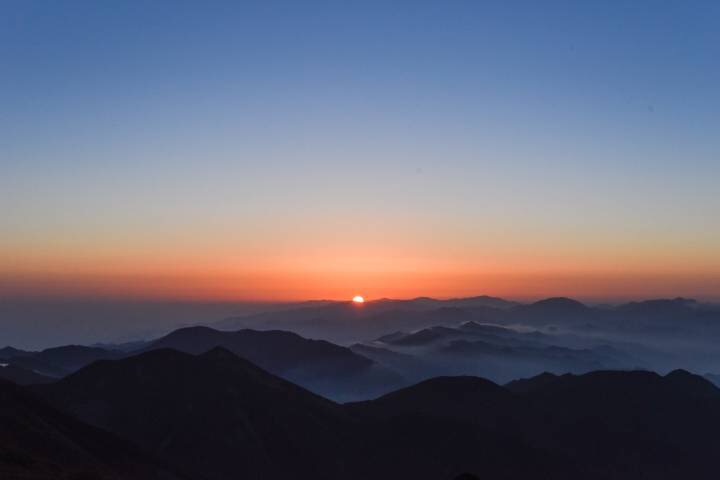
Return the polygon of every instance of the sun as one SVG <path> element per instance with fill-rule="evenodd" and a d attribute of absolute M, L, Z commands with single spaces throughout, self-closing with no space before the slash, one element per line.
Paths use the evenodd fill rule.
<path fill-rule="evenodd" d="M 361 304 L 365 302 L 365 298 L 359 295 L 357 295 L 353 297 L 352 302 L 356 303 L 357 304 Z"/>

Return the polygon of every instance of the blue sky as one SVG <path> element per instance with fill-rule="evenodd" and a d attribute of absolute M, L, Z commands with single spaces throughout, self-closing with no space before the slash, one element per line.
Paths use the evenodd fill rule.
<path fill-rule="evenodd" d="M 155 272 L 188 258 L 189 276 L 230 263 L 237 276 L 250 283 L 258 271 L 281 278 L 288 273 L 277 265 L 297 264 L 298 271 L 374 270 L 381 277 L 396 260 L 403 271 L 543 274 L 624 276 L 678 273 L 691 279 L 681 289 L 720 296 L 720 267 L 717 180 L 720 176 L 720 4 L 713 2 L 73 2 L 7 1 L 0 6 L 0 217 L 5 226 L 0 251 L 6 286 L 50 272 L 85 276 L 122 275 L 150 275 L 141 266 L 156 258 Z M 33 281 L 22 281 L 22 289 L 33 289 Z M 251 287 L 236 295 L 253 296 Z"/>

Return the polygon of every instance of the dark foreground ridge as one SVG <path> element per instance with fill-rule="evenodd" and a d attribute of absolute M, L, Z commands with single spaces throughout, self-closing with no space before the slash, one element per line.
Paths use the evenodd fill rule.
<path fill-rule="evenodd" d="M 350 433 L 344 426 L 349 420 L 340 406 L 268 373 L 221 347 L 197 356 L 168 349 L 155 350 L 122 360 L 97 362 L 58 382 L 38 389 L 54 404 L 84 420 L 132 441 L 190 474 L 192 478 L 288 478 L 299 472 L 315 478 L 342 478 L 345 472 L 344 457 L 338 453 L 338 447 L 348 442 Z"/>
<path fill-rule="evenodd" d="M 192 479 L 222 480 L 239 478 L 260 479 L 452 479 L 464 473 L 484 479 L 638 479 L 715 478 L 715 454 L 720 446 L 720 390 L 701 377 L 679 370 L 664 376 L 644 371 L 600 371 L 582 375 L 544 375 L 502 386 L 478 377 L 437 377 L 369 401 L 342 405 L 325 399 L 272 374 L 220 347 L 197 356 L 169 349 L 154 350 L 121 360 L 101 360 L 56 383 L 27 387 L 54 407 L 109 434 L 74 420 L 74 430 L 62 430 L 80 437 L 78 445 L 97 445 L 95 437 L 122 438 Z M 42 458 L 32 443 L 20 442 L 17 436 L 5 440 L 19 458 Z M 43 433 L 33 426 L 17 426 L 24 436 L 42 444 Z M 31 396 L 28 390 L 13 385 L 18 394 Z M 114 462 L 114 448 L 101 451 Z M 116 478 L 99 468 L 98 478 Z M 133 465 L 124 453 L 118 464 Z"/>
<path fill-rule="evenodd" d="M 0 478 L 7 480 L 21 479 L 28 480 L 63 479 L 170 480 L 184 478 L 175 475 L 136 446 L 107 432 L 86 424 L 49 406 L 43 401 L 16 384 L 0 380 Z"/>

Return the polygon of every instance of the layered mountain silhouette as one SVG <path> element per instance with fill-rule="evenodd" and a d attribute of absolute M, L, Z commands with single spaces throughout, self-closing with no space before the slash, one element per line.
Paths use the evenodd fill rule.
<path fill-rule="evenodd" d="M 46 376 L 24 368 L 9 364 L 4 364 L 0 363 L 0 379 L 4 379 L 20 385 L 30 385 L 54 382 L 56 379 L 52 377 Z"/>
<path fill-rule="evenodd" d="M 720 375 L 717 374 L 707 373 L 703 377 L 715 385 L 720 387 Z"/>
<path fill-rule="evenodd" d="M 198 327 L 184 328 L 158 340 L 114 345 L 66 346 L 31 352 L 8 348 L 0 349 L 0 362 L 45 376 L 60 378 L 96 360 L 119 358 L 141 351 L 164 346 L 198 354 L 215 346 L 223 346 L 274 373 L 323 395 L 341 401 L 368 399 L 434 376 L 459 375 L 483 376 L 499 383 L 548 371 L 557 374 L 586 372 L 601 369 L 649 369 L 665 373 L 678 367 L 700 372 L 720 373 L 720 358 L 717 354 L 717 345 L 720 340 L 720 309 L 684 298 L 651 300 L 615 306 L 590 306 L 569 298 L 550 298 L 526 305 L 493 297 L 481 296 L 463 299 L 439 300 L 424 297 L 411 300 L 378 300 L 359 305 L 348 302 L 310 302 L 228 320 L 216 325 L 253 327 L 231 332 Z M 340 341 L 349 348 L 328 341 Z"/>
<path fill-rule="evenodd" d="M 370 367 L 373 362 L 345 348 L 326 341 L 306 339 L 292 332 L 280 331 L 260 331 L 245 329 L 233 332 L 225 332 L 206 327 L 190 327 L 177 330 L 155 341 L 144 350 L 170 348 L 188 353 L 199 354 L 219 346 L 236 353 L 262 367 L 279 375 L 292 375 L 295 370 L 305 369 L 315 375 L 347 375 Z"/>
<path fill-rule="evenodd" d="M 403 380 L 398 374 L 347 348 L 321 340 L 311 340 L 290 332 L 278 331 L 261 331 L 246 329 L 233 332 L 225 332 L 205 327 L 191 327 L 174 331 L 147 346 L 145 350 L 168 348 L 194 354 L 203 353 L 215 347 L 222 347 L 254 363 L 272 373 L 299 384 L 319 394 L 341 400 L 364 398 L 380 394 L 397 387 Z"/>
<path fill-rule="evenodd" d="M 685 475 L 695 478 L 713 478 L 715 471 L 712 458 L 720 443 L 714 432 L 720 425 L 720 390 L 700 377 L 678 369 L 663 377 L 652 372 L 638 371 L 625 372 L 603 371 L 580 375 L 544 375 L 503 388 L 486 381 L 462 377 L 433 379 L 373 401 L 356 404 L 350 406 L 373 416 L 400 416 L 403 412 L 477 425 L 498 435 L 524 439 L 526 446 L 543 450 L 571 469 L 577 469 L 578 478 L 681 478 Z M 462 465 L 467 471 L 485 478 L 483 470 Z M 545 478 L 546 473 L 538 471 L 531 478 Z M 554 462 L 549 468 L 560 468 Z M 546 478 L 556 478 L 557 472 Z"/>
<path fill-rule="evenodd" d="M 416 411 L 394 412 L 382 405 L 370 415 L 355 406 L 343 406 L 324 399 L 273 375 L 221 348 L 196 356 L 167 349 L 155 350 L 122 360 L 98 362 L 54 384 L 34 387 L 36 391 L 57 407 L 85 421 L 135 443 L 193 478 L 214 479 L 246 478 L 251 479 L 299 478 L 303 479 L 440 478 L 461 473 L 457 468 L 481 467 L 494 479 L 503 471 L 515 475 L 527 474 L 538 468 L 549 471 L 565 471 L 547 463 L 546 457 L 518 440 L 479 429 L 473 424 L 436 418 Z M 523 455 L 524 463 L 515 462 L 516 455 Z M 490 382 L 474 378 L 478 382 L 492 386 Z"/>
<path fill-rule="evenodd" d="M 398 373 L 348 348 L 325 341 L 304 338 L 295 333 L 282 331 L 261 331 L 246 329 L 234 332 L 219 331 L 211 328 L 198 326 L 179 329 L 157 340 L 135 344 L 138 350 L 123 351 L 119 349 L 70 345 L 51 348 L 38 352 L 26 352 L 9 347 L 3 348 L 0 363 L 0 378 L 7 378 L 21 384 L 43 383 L 66 376 L 95 361 L 106 359 L 121 359 L 138 352 L 169 348 L 188 353 L 199 354 L 220 346 L 250 360 L 268 371 L 306 387 L 319 394 L 340 400 L 350 400 L 376 396 L 403 385 L 405 381 Z"/>
<path fill-rule="evenodd" d="M 509 390 L 518 393 L 525 393 L 536 390 L 556 381 L 559 377 L 556 375 L 548 372 L 544 372 L 536 376 L 529 378 L 514 380 L 509 382 L 504 386 Z"/>
<path fill-rule="evenodd" d="M 720 448 L 720 390 L 710 381 L 719 382 L 717 374 L 709 373 L 704 378 L 673 367 L 682 365 L 703 372 L 720 372 L 715 356 L 718 310 L 682 298 L 595 307 L 562 297 L 522 305 L 483 297 L 445 301 L 422 298 L 404 302 L 385 300 L 359 306 L 341 302 L 323 302 L 252 317 L 267 328 L 266 320 L 313 329 L 325 325 L 373 335 L 345 346 L 273 329 L 218 330 L 206 327 L 183 328 L 155 340 L 119 345 L 57 347 L 35 352 L 6 347 L 0 351 L 0 479 L 116 479 L 185 478 L 193 480 L 259 479 L 448 479 L 458 478 L 507 479 L 715 479 L 715 454 Z M 663 375 L 635 367 L 650 367 Z"/>
<path fill-rule="evenodd" d="M 513 410 L 520 407 L 514 394 L 506 389 L 488 380 L 479 377 L 462 376 L 458 377 L 437 377 L 391 393 L 371 401 L 348 404 L 348 407 L 357 412 L 375 417 L 389 417 L 413 415 L 422 416 L 441 416 L 474 424 L 481 424 L 485 426 L 501 427 Z"/>
<path fill-rule="evenodd" d="M 487 309 L 500 312 L 515 307 L 518 303 L 491 296 L 478 296 L 466 298 L 440 300 L 427 297 L 421 297 L 409 300 L 379 299 L 360 305 L 349 302 L 334 302 L 306 307 L 229 318 L 217 323 L 216 327 L 223 330 L 235 330 L 241 328 L 272 329 L 290 330 L 311 338 L 322 338 L 335 342 L 345 343 L 379 336 L 393 330 L 417 329 L 449 322 L 455 324 L 462 320 L 467 320 L 468 310 Z"/>
<path fill-rule="evenodd" d="M 478 377 L 437 377 L 371 400 L 342 405 L 323 398 L 274 375 L 221 347 L 196 355 L 161 348 L 124 359 L 99 361 L 53 384 L 33 386 L 33 391 L 61 411 L 130 442 L 191 478 L 221 480 L 233 478 L 266 479 L 299 478 L 397 479 L 451 479 L 463 474 L 485 479 L 576 479 L 697 478 L 716 478 L 714 453 L 720 446 L 716 433 L 720 427 L 720 390 L 703 378 L 678 369 L 664 376 L 645 371 L 599 371 L 581 375 L 542 375 L 502 386 Z"/>
<path fill-rule="evenodd" d="M 674 324 L 677 332 L 697 339 L 711 329 L 716 341 L 720 333 L 717 320 L 720 316 L 720 309 L 711 305 L 703 305 L 691 299 L 682 298 L 649 300 L 614 306 L 589 306 L 573 299 L 562 297 L 549 298 L 528 304 L 522 304 L 494 297 L 481 296 L 462 299 L 438 300 L 424 297 L 411 300 L 381 300 L 371 301 L 359 306 L 349 302 L 332 302 L 226 319 L 216 324 L 218 329 L 232 329 L 245 328 L 290 330 L 306 336 L 340 342 L 345 342 L 378 337 L 392 331 L 412 331 L 433 326 L 454 326 L 464 321 L 472 320 L 483 324 L 522 325 L 545 329 L 553 328 L 576 333 L 639 335 L 643 333 L 668 341 L 668 327 Z"/>
<path fill-rule="evenodd" d="M 455 326 L 435 326 L 411 332 L 396 332 L 382 336 L 373 341 L 352 345 L 353 350 L 395 370 L 406 379 L 418 381 L 436 376 L 477 375 L 502 383 L 518 378 L 535 375 L 547 370 L 557 373 L 584 373 L 592 370 L 619 368 L 628 369 L 643 366 L 644 360 L 632 354 L 632 349 L 620 348 L 601 339 L 586 339 L 568 335 L 543 333 L 536 330 L 523 330 L 472 321 L 467 321 Z"/>
<path fill-rule="evenodd" d="M 440 300 L 425 298 L 404 301 L 386 300 L 370 301 L 360 306 L 347 302 L 337 302 L 232 318 L 216 324 L 221 328 L 282 329 L 343 344 L 359 344 L 424 357 L 426 352 L 408 351 L 412 347 L 430 347 L 446 340 L 458 332 L 442 332 L 443 328 L 460 329 L 462 324 L 481 326 L 484 344 L 469 345 L 462 343 L 448 350 L 461 356 L 482 357 L 496 346 L 519 348 L 525 352 L 506 352 L 500 360 L 493 358 L 448 359 L 426 362 L 432 364 L 425 378 L 408 368 L 397 372 L 408 380 L 414 381 L 440 374 L 469 374 L 487 376 L 499 382 L 548 370 L 557 373 L 580 373 L 598 369 L 643 368 L 667 372 L 679 366 L 701 372 L 720 372 L 720 356 L 716 352 L 720 339 L 720 307 L 683 298 L 650 300 L 617 305 L 587 305 L 574 299 L 562 297 L 550 298 L 527 304 L 521 304 L 491 297 L 475 297 L 468 299 Z M 531 350 L 526 347 L 560 347 L 549 351 Z M 488 368 L 474 368 L 483 362 Z M 522 364 L 528 361 L 535 362 L 536 366 Z M 528 333 L 522 339 L 518 332 Z M 519 355 L 520 363 L 513 362 Z"/>
<path fill-rule="evenodd" d="M 70 345 L 45 349 L 38 352 L 29 352 L 7 347 L 0 350 L 0 361 L 35 372 L 41 375 L 52 377 L 61 377 L 77 370 L 97 360 L 104 359 L 120 358 L 124 356 L 123 352 L 95 347 L 75 345 Z"/>
<path fill-rule="evenodd" d="M 31 356 L 37 352 L 31 352 L 18 349 L 10 346 L 5 346 L 7 347 L 0 348 L 0 359 L 7 359 L 15 357 Z"/>
<path fill-rule="evenodd" d="M 340 406 L 271 374 L 222 348 L 215 348 L 198 356 L 167 349 L 159 349 L 122 360 L 98 362 L 54 384 L 38 390 L 55 405 L 83 420 L 134 442 L 147 451 L 179 467 L 193 478 L 216 479 L 315 478 L 319 479 L 354 478 L 347 464 L 347 455 L 338 452 L 355 441 L 350 428 L 352 421 Z"/>

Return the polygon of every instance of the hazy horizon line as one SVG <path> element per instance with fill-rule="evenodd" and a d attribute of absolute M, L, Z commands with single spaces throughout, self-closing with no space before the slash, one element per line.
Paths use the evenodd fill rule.
<path fill-rule="evenodd" d="M 352 297 L 298 298 L 219 298 L 165 297 L 160 296 L 150 297 L 111 295 L 38 295 L 26 294 L 24 295 L 0 296 L 0 303 L 5 302 L 71 303 L 111 303 L 134 304 L 169 304 L 216 305 L 231 304 L 254 305 L 298 305 L 308 303 L 334 303 L 351 302 Z M 668 300 L 681 298 L 696 301 L 700 303 L 713 303 L 720 302 L 720 297 L 703 295 L 694 295 L 681 292 L 674 294 L 611 296 L 595 296 L 566 294 L 544 295 L 516 295 L 486 294 L 482 293 L 467 295 L 425 295 L 403 296 L 369 297 L 360 292 L 356 294 L 364 296 L 366 304 L 381 301 L 409 301 L 421 299 L 429 299 L 441 301 L 459 300 L 482 297 L 494 298 L 519 303 L 532 303 L 553 298 L 566 298 L 591 305 L 596 304 L 618 304 L 656 300 Z"/>

